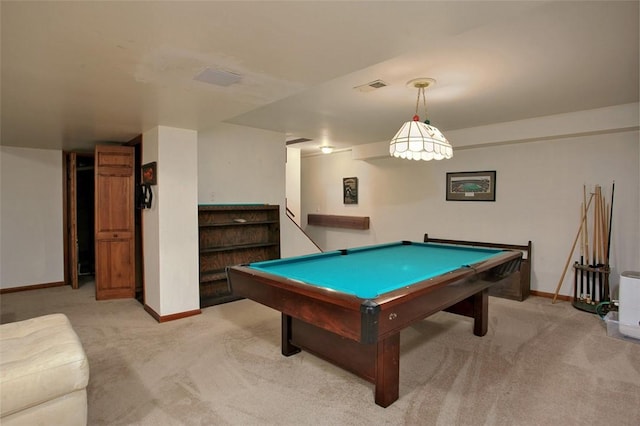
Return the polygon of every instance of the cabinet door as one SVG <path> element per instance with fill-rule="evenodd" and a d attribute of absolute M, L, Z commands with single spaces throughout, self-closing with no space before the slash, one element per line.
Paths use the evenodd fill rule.
<path fill-rule="evenodd" d="M 135 294 L 134 217 L 134 152 L 132 147 L 124 146 L 96 146 L 95 151 L 95 239 L 96 299 L 134 298 Z"/>

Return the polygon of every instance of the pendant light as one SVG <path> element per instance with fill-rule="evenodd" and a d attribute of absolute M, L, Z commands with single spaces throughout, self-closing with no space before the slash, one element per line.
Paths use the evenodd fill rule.
<path fill-rule="evenodd" d="M 406 122 L 400 129 L 392 139 L 390 143 L 390 155 L 394 157 L 405 159 L 422 160 L 426 161 L 433 160 L 450 159 L 453 155 L 453 151 L 452 147 L 442 133 L 435 127 L 430 125 L 428 118 L 425 122 L 419 122 L 418 110 L 420 102 L 420 98 L 422 95 L 425 117 L 426 119 L 426 104 L 425 89 L 436 82 L 430 78 L 418 78 L 408 82 L 407 85 L 418 89 L 418 95 L 416 103 L 416 110 L 413 120 Z"/>

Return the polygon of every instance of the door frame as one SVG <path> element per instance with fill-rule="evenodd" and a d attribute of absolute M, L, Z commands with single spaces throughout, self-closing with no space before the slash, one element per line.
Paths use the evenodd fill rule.
<path fill-rule="evenodd" d="M 144 244 L 143 221 L 144 216 L 141 209 L 135 206 L 134 214 L 135 234 L 136 278 L 136 299 L 144 305 L 146 304 L 146 293 L 144 267 Z M 134 147 L 134 184 L 137 192 L 141 183 L 141 177 L 143 140 L 142 133 L 122 145 Z M 140 288 L 137 287 L 139 282 Z"/>
<path fill-rule="evenodd" d="M 71 250 L 73 246 L 71 242 L 72 235 L 69 231 L 70 222 L 69 211 L 69 205 L 71 194 L 69 194 L 68 177 L 69 170 L 68 157 L 72 154 L 90 157 L 95 157 L 93 152 L 69 150 L 62 152 L 63 208 L 63 276 L 65 285 L 69 285 L 74 289 L 78 288 L 77 262 L 78 256 L 76 251 L 74 263 L 75 267 L 70 263 L 72 255 Z M 142 227 L 143 218 L 142 211 L 136 208 L 134 211 L 135 218 L 136 228 L 136 245 L 135 254 L 138 271 L 136 277 L 137 283 L 139 279 L 141 294 L 136 294 L 136 298 L 144 305 L 145 301 L 145 281 L 144 276 L 143 225 Z M 139 135 L 122 145 L 133 146 L 135 154 L 134 161 L 134 173 L 136 189 L 141 179 L 142 149 L 142 135 Z M 75 283 L 72 280 L 72 274 L 75 269 Z M 77 236 L 77 219 L 75 223 L 76 229 L 75 233 Z M 76 184 L 76 192 L 75 197 L 77 194 L 77 181 Z"/>
<path fill-rule="evenodd" d="M 79 289 L 78 276 L 78 260 L 77 239 L 78 235 L 77 220 L 77 157 L 94 157 L 94 153 L 82 151 L 63 151 L 62 161 L 63 169 L 63 263 L 63 275 L 65 285 L 69 285 L 74 289 Z"/>

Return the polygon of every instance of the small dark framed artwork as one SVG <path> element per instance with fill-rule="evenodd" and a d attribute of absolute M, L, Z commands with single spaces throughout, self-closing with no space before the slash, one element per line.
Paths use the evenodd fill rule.
<path fill-rule="evenodd" d="M 157 185 L 157 162 L 152 162 L 142 165 L 142 183 L 146 185 Z"/>
<path fill-rule="evenodd" d="M 347 178 L 343 178 L 343 196 L 344 204 L 358 204 L 358 177 L 349 177 Z"/>
<path fill-rule="evenodd" d="M 495 201 L 496 181 L 496 171 L 477 171 L 473 172 L 448 172 L 446 175 L 446 201 Z"/>

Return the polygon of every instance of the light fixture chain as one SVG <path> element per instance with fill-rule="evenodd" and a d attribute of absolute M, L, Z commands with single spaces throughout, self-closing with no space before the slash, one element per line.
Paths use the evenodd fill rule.
<path fill-rule="evenodd" d="M 422 87 L 421 90 L 423 99 L 424 113 L 424 120 L 428 120 L 427 111 L 426 96 L 424 87 Z"/>
<path fill-rule="evenodd" d="M 427 111 L 426 100 L 425 87 L 423 86 L 419 86 L 418 89 L 418 94 L 416 102 L 416 106 L 415 115 L 419 117 L 419 113 L 420 97 L 422 96 L 424 112 L 424 118 L 426 121 L 427 117 Z"/>

